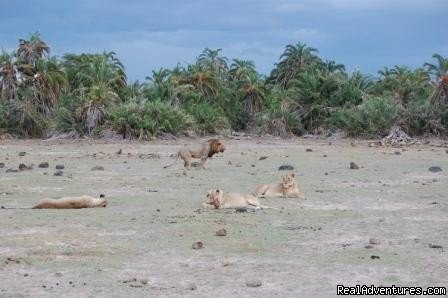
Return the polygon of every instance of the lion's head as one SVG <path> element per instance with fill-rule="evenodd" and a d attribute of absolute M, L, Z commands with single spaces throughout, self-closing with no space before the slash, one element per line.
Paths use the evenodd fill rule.
<path fill-rule="evenodd" d="M 211 139 L 207 141 L 210 143 L 210 148 L 208 157 L 212 157 L 214 154 L 218 153 L 222 152 L 221 153 L 225 151 L 225 147 L 222 141 L 218 139 Z"/>
<path fill-rule="evenodd" d="M 292 187 L 294 187 L 295 183 L 295 174 L 293 173 L 289 174 L 287 174 L 282 177 L 282 184 L 283 188 L 288 189 Z"/>
<path fill-rule="evenodd" d="M 207 194 L 208 201 L 207 203 L 214 206 L 217 209 L 219 209 L 222 204 L 224 192 L 220 189 L 219 189 L 210 190 Z"/>
<path fill-rule="evenodd" d="M 100 194 L 99 198 L 96 198 L 95 201 L 95 206 L 101 207 L 105 207 L 107 206 L 107 202 L 106 197 L 104 194 Z"/>

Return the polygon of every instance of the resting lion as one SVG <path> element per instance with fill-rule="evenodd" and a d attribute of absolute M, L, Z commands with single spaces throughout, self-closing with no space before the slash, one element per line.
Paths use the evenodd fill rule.
<path fill-rule="evenodd" d="M 173 165 L 178 161 L 179 157 L 183 159 L 185 168 L 190 169 L 191 167 L 191 159 L 194 158 L 200 159 L 200 165 L 203 169 L 207 168 L 205 166 L 206 161 L 214 155 L 214 154 L 225 151 L 225 147 L 222 141 L 218 139 L 211 139 L 207 141 L 200 144 L 196 144 L 191 146 L 187 146 L 179 150 L 176 160 L 171 164 L 163 167 L 165 168 L 169 167 Z"/>
<path fill-rule="evenodd" d="M 277 184 L 265 184 L 257 186 L 255 190 L 251 193 L 257 197 L 291 197 L 304 199 L 305 196 L 300 190 L 295 179 L 295 174 L 291 173 L 283 176 L 282 178 L 282 182 Z"/>
<path fill-rule="evenodd" d="M 101 194 L 99 198 L 95 198 L 87 195 L 85 195 L 78 197 L 65 197 L 58 199 L 50 199 L 48 198 L 42 199 L 31 209 L 77 209 L 86 208 L 103 207 L 107 207 L 107 201 L 105 195 Z"/>
<path fill-rule="evenodd" d="M 262 209 L 264 208 L 269 209 L 276 209 L 274 208 L 261 205 L 258 199 L 254 196 L 250 194 L 230 193 L 223 192 L 220 188 L 215 190 L 210 190 L 207 194 L 208 201 L 203 206 L 208 208 L 223 209 L 237 209 L 241 208 Z"/>

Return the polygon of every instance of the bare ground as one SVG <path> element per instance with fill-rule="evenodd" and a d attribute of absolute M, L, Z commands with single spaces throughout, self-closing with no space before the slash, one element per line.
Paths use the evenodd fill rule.
<path fill-rule="evenodd" d="M 227 141 L 227 151 L 209 162 L 209 169 L 204 171 L 195 169 L 184 173 L 181 162 L 168 169 L 161 168 L 173 160 L 169 157 L 181 145 L 192 141 L 141 143 L 10 141 L 0 141 L 0 160 L 6 167 L 0 170 L 0 205 L 11 207 L 31 206 L 40 198 L 105 193 L 109 198 L 109 207 L 79 210 L 0 210 L 0 297 L 116 297 L 153 296 L 218 297 L 335 297 L 337 284 L 351 285 L 362 284 L 416 286 L 446 286 L 448 273 L 448 155 L 445 147 L 417 146 L 404 148 L 371 148 L 362 143 L 354 147 L 348 142 L 337 142 L 330 145 L 327 141 L 259 139 L 261 140 Z M 285 209 L 241 213 L 200 209 L 209 188 L 219 187 L 226 191 L 247 192 L 257 184 L 277 182 L 282 174 L 277 168 L 284 163 L 293 165 L 300 185 L 308 200 L 286 199 L 263 199 L 263 204 Z M 17 168 L 19 163 L 34 164 L 34 169 L 15 173 L 5 173 L 6 168 Z M 57 164 L 65 165 L 63 177 L 53 176 Z M 261 287 L 248 287 L 245 283 L 255 279 L 262 281 Z M 204 248 L 193 251 L 192 243 L 202 240 Z M 227 230 L 227 236 L 219 237 L 214 234 L 220 227 Z M 41 169 L 36 166 L 45 160 L 51 164 L 49 169 Z M 444 171 L 434 173 L 428 171 L 429 166 L 440 166 Z M 351 160 L 361 167 L 357 170 L 348 169 Z M 90 171 L 96 165 L 104 166 L 105 171 Z M 160 158 L 143 155 L 148 153 L 158 154 Z M 22 158 L 17 153 L 22 151 L 27 153 Z M 121 147 L 122 155 L 115 154 Z M 370 237 L 375 244 L 369 244 Z"/>

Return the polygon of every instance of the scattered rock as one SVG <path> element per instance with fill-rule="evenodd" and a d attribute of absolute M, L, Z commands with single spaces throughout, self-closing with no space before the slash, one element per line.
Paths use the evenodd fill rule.
<path fill-rule="evenodd" d="M 363 248 L 370 249 L 371 249 L 375 246 L 368 244 L 370 245 L 367 245 Z"/>
<path fill-rule="evenodd" d="M 375 255 L 371 255 L 371 257 L 369 258 L 374 259 L 380 259 L 380 256 Z"/>
<path fill-rule="evenodd" d="M 90 169 L 93 171 L 104 171 L 104 167 L 102 166 L 95 166 Z"/>
<path fill-rule="evenodd" d="M 49 163 L 47 162 L 42 162 L 37 166 L 40 168 L 49 168 Z"/>
<path fill-rule="evenodd" d="M 188 289 L 192 291 L 196 290 L 197 289 L 197 285 L 195 283 L 191 283 L 188 285 Z"/>
<path fill-rule="evenodd" d="M 281 171 L 290 171 L 294 170 L 294 167 L 291 165 L 281 165 L 278 170 Z"/>
<path fill-rule="evenodd" d="M 350 162 L 350 169 L 359 169 L 359 166 L 354 162 Z"/>
<path fill-rule="evenodd" d="M 247 212 L 247 208 L 243 207 L 239 208 L 236 208 L 235 211 L 237 213 L 242 213 Z"/>
<path fill-rule="evenodd" d="M 328 156 L 325 154 L 322 156 L 325 158 Z"/>
<path fill-rule="evenodd" d="M 120 148 L 116 153 L 116 154 L 121 155 L 122 153 L 122 149 Z"/>
<path fill-rule="evenodd" d="M 147 192 L 158 192 L 158 190 L 150 189 L 148 189 Z"/>
<path fill-rule="evenodd" d="M 397 155 L 401 155 L 401 152 L 399 151 L 395 151 L 394 154 Z"/>
<path fill-rule="evenodd" d="M 58 170 L 62 170 L 66 167 L 63 165 L 59 164 L 58 166 L 57 164 L 55 168 Z"/>
<path fill-rule="evenodd" d="M 4 168 L 5 167 L 5 163 L 1 162 L 3 163 L 0 163 L 0 168 Z"/>
<path fill-rule="evenodd" d="M 232 161 L 228 161 L 227 163 L 228 165 L 232 165 Z"/>
<path fill-rule="evenodd" d="M 19 152 L 19 156 L 22 157 L 26 155 L 26 152 Z"/>
<path fill-rule="evenodd" d="M 194 243 L 193 242 L 192 249 L 198 250 L 196 249 L 202 249 L 203 247 L 203 243 L 200 241 L 198 241 Z"/>
<path fill-rule="evenodd" d="M 227 233 L 226 229 L 222 228 L 223 229 L 218 229 L 220 230 L 216 231 L 216 236 L 226 236 L 227 234 Z"/>
<path fill-rule="evenodd" d="M 63 176 L 63 171 L 62 170 L 58 170 L 52 175 L 57 176 Z"/>
<path fill-rule="evenodd" d="M 19 163 L 19 169 L 20 171 L 31 170 L 33 169 L 33 166 L 32 165 L 28 166 L 25 164 L 21 163 L 20 165 Z"/>
<path fill-rule="evenodd" d="M 429 248 L 438 249 L 443 249 L 443 246 L 439 245 L 431 244 L 428 245 Z"/>
<path fill-rule="evenodd" d="M 307 152 L 311 152 L 314 151 L 310 148 L 307 148 L 306 151 Z"/>
<path fill-rule="evenodd" d="M 268 158 L 268 156 L 262 156 L 258 159 L 260 160 L 264 160 Z"/>
<path fill-rule="evenodd" d="M 379 239 L 375 238 L 370 238 L 369 240 L 369 244 L 377 245 L 381 244 L 381 241 Z"/>
<path fill-rule="evenodd" d="M 10 168 L 6 170 L 6 173 L 16 173 L 20 170 L 17 169 L 14 169 Z"/>
<path fill-rule="evenodd" d="M 428 170 L 433 173 L 440 172 L 442 171 L 441 167 L 437 166 L 431 166 Z"/>
<path fill-rule="evenodd" d="M 246 286 L 249 287 L 260 287 L 262 285 L 262 281 L 258 279 L 253 279 L 251 280 L 247 280 L 246 282 Z"/>

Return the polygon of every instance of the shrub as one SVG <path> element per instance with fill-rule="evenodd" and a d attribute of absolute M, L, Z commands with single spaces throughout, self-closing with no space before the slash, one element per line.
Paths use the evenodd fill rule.
<path fill-rule="evenodd" d="M 367 99 L 361 104 L 357 106 L 349 108 L 342 108 L 332 113 L 330 117 L 326 121 L 326 125 L 331 128 L 338 128 L 344 130 L 348 135 L 353 136 L 378 137 L 387 134 L 396 121 L 398 114 L 398 109 L 391 98 L 375 97 L 373 98 Z"/>
<path fill-rule="evenodd" d="M 430 134 L 438 136 L 446 135 L 444 134 L 448 128 L 448 106 L 446 105 L 431 104 L 428 100 L 412 101 L 404 108 L 400 112 L 400 123 L 407 133 L 413 136 L 425 134 Z"/>
<path fill-rule="evenodd" d="M 183 130 L 194 128 L 194 121 L 191 116 L 180 109 L 173 108 L 169 105 L 159 100 L 153 101 L 145 100 L 141 102 L 132 101 L 113 108 L 106 115 L 106 124 L 126 137 L 153 138 L 162 133 L 176 133 Z"/>
<path fill-rule="evenodd" d="M 226 129 L 230 127 L 228 119 L 226 118 L 223 110 L 217 107 L 212 106 L 210 103 L 202 102 L 197 103 L 189 103 L 185 108 L 188 113 L 194 117 L 197 131 L 202 134 L 211 133 L 215 133 L 221 130 Z"/>

